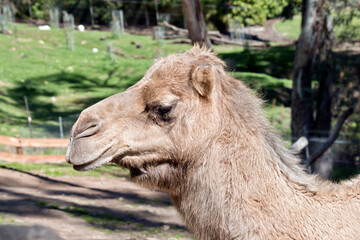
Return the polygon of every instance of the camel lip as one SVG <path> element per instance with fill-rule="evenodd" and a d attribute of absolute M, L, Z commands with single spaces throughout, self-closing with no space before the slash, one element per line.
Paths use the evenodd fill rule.
<path fill-rule="evenodd" d="M 78 165 L 73 165 L 73 168 L 78 171 L 89 171 L 95 169 L 104 165 L 110 162 L 113 159 L 110 157 L 106 157 L 108 158 L 97 159 L 93 160 L 93 161 Z"/>
<path fill-rule="evenodd" d="M 114 158 L 110 155 L 108 153 L 111 149 L 111 148 L 114 144 L 115 143 L 111 143 L 107 146 L 95 157 L 92 160 L 84 162 L 72 161 L 71 156 L 71 146 L 72 144 L 70 142 L 66 155 L 66 161 L 71 164 L 72 164 L 74 169 L 78 171 L 89 171 L 99 167 L 108 163 Z"/>

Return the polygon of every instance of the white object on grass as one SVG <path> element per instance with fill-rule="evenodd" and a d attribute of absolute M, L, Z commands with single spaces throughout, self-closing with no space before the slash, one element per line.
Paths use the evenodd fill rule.
<path fill-rule="evenodd" d="M 37 27 L 39 28 L 37 29 L 42 30 L 51 30 L 51 27 L 48 25 L 41 25 Z"/>
<path fill-rule="evenodd" d="M 83 25 L 78 25 L 78 27 L 77 27 L 80 32 L 84 32 L 85 30 L 85 26 Z"/>

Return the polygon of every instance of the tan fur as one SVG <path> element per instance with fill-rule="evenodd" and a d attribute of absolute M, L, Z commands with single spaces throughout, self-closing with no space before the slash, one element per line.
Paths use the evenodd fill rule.
<path fill-rule="evenodd" d="M 199 239 L 360 239 L 360 178 L 338 184 L 331 183 L 306 174 L 299 163 L 299 159 L 290 153 L 269 126 L 262 111 L 262 101 L 253 94 L 243 83 L 232 78 L 224 70 L 224 63 L 209 51 L 195 46 L 191 51 L 157 60 L 141 81 L 126 91 L 108 98 L 83 111 L 73 129 L 71 140 L 67 154 L 67 159 L 77 170 L 89 170 L 111 161 L 130 169 L 132 180 L 146 187 L 159 189 L 169 192 L 175 205 L 189 228 Z M 161 114 L 170 109 L 166 115 Z"/>

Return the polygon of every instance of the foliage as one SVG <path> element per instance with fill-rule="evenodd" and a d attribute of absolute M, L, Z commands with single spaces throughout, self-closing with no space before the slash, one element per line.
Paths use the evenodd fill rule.
<path fill-rule="evenodd" d="M 38 0 L 40 1 L 35 1 L 32 5 L 31 7 L 33 16 L 33 18 L 38 19 L 43 19 L 45 14 L 44 15 L 43 7 L 45 3 L 46 0 Z"/>
<path fill-rule="evenodd" d="M 238 21 L 245 26 L 252 25 L 257 25 L 255 24 L 263 25 L 267 19 L 281 16 L 286 7 L 288 7 L 291 1 L 291 10 L 296 9 L 296 5 L 300 3 L 300 0 L 295 1 L 281 0 L 264 0 L 260 1 L 254 0 L 233 0 L 230 9 L 230 14 L 234 20 Z"/>
<path fill-rule="evenodd" d="M 340 1 L 330 0 L 329 7 L 333 14 L 332 15 L 335 28 L 337 32 L 337 36 L 338 40 L 343 41 L 351 41 L 360 40 L 360 3 L 356 0 L 352 0 Z"/>
<path fill-rule="evenodd" d="M 90 23 L 89 1 L 85 0 L 81 1 L 75 0 L 69 0 L 65 1 L 59 0 L 37 0 L 31 2 L 31 6 L 32 14 L 34 19 L 38 19 L 49 20 L 49 11 L 52 6 L 58 6 L 61 11 L 66 11 L 75 15 L 75 20 L 78 22 L 85 22 Z M 101 1 L 93 0 L 92 3 L 94 17 L 96 24 L 108 24 L 111 18 L 111 11 L 122 7 L 123 3 L 119 1 Z M 15 5 L 17 9 L 17 16 L 23 18 L 24 16 L 29 15 L 27 6 L 28 2 L 26 1 L 17 1 Z"/>

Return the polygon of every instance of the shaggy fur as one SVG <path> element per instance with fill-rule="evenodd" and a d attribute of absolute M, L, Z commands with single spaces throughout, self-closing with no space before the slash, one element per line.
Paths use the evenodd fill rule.
<path fill-rule="evenodd" d="M 89 170 L 111 161 L 130 169 L 132 179 L 143 186 L 159 189 L 169 192 L 177 209 L 183 217 L 189 229 L 200 239 L 360 239 L 360 187 L 359 178 L 337 184 L 321 180 L 306 173 L 299 163 L 299 159 L 286 149 L 281 141 L 273 132 L 265 118 L 262 109 L 262 101 L 251 92 L 243 83 L 232 78 L 224 70 L 224 63 L 211 52 L 195 46 L 191 51 L 157 60 L 145 75 L 143 79 L 125 92 L 108 98 L 85 110 L 74 125 L 71 139 L 66 158 L 77 170 Z"/>

